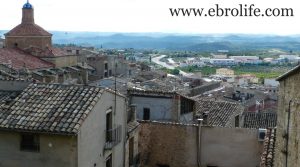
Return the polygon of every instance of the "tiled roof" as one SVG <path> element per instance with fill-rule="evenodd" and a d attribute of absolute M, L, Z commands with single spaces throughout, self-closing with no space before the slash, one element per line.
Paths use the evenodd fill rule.
<path fill-rule="evenodd" d="M 151 97 L 149 96 L 154 97 L 172 97 L 177 94 L 176 92 L 164 91 L 158 91 L 146 90 L 148 91 L 144 90 L 130 89 L 129 88 L 127 92 L 129 95 L 138 96 L 147 96 Z"/>
<path fill-rule="evenodd" d="M 30 70 L 37 69 L 47 68 L 54 67 L 54 65 L 53 64 L 40 59 L 36 57 L 26 53 L 18 49 L 2 48 L 0 50 L 0 63 L 9 64 L 11 63 L 13 69 L 19 70 L 24 68 L 25 67 Z"/>
<path fill-rule="evenodd" d="M 7 130 L 41 132 L 59 134 L 67 134 L 76 135 L 81 125 L 93 108 L 99 99 L 103 90 L 99 88 L 93 87 L 74 86 L 55 84 L 31 84 L 13 101 L 9 109 L 0 112 L 0 129 Z"/>
<path fill-rule="evenodd" d="M 18 91 L 2 91 L 1 89 L 0 94 L 0 113 L 1 111 L 2 110 L 8 108 L 11 103 L 13 100 L 14 99 L 22 92 Z"/>
<path fill-rule="evenodd" d="M 228 127 L 233 126 L 230 124 L 233 118 L 238 115 L 242 112 L 242 108 L 238 105 L 240 104 L 229 102 L 223 101 L 203 100 L 204 99 L 196 101 L 196 115 L 202 116 L 202 115 L 206 113 L 207 115 L 207 125 L 213 126 L 217 126 Z"/>
<path fill-rule="evenodd" d="M 35 24 L 28 24 L 22 23 L 24 24 L 20 24 L 11 30 L 7 33 L 6 32 L 5 36 L 52 36 L 52 34 L 51 34 L 45 30 L 41 27 Z"/>
<path fill-rule="evenodd" d="M 9 99 L 12 99 L 16 97 L 20 92 L 14 91 L 0 91 L 0 103 L 2 103 Z"/>
<path fill-rule="evenodd" d="M 299 65 L 295 67 L 290 70 L 277 78 L 276 79 L 277 81 L 281 81 L 285 79 L 291 75 L 299 72 L 300 66 L 300 65 Z"/>
<path fill-rule="evenodd" d="M 259 113 L 253 112 L 245 112 L 243 115 L 244 120 L 243 127 L 246 128 L 273 128 L 276 126 L 277 120 L 277 113 L 275 112 L 257 112 Z"/>
<path fill-rule="evenodd" d="M 70 53 L 69 53 L 65 50 L 61 48 L 48 47 L 44 49 L 39 48 L 34 46 L 32 46 L 27 48 L 24 50 L 28 53 L 33 54 L 31 55 L 36 55 L 38 57 L 52 57 L 69 56 L 73 56 L 76 54 Z"/>
<path fill-rule="evenodd" d="M 261 160 L 260 167 L 273 167 L 274 165 L 275 146 L 276 136 L 276 129 L 268 129 L 265 138 L 263 146 L 263 152 L 261 156 Z"/>

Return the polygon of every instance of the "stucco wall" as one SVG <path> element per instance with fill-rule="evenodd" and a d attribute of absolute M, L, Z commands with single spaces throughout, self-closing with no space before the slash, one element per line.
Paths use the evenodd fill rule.
<path fill-rule="evenodd" d="M 54 57 L 52 58 L 41 58 L 44 60 L 54 64 L 56 68 L 77 65 L 78 61 L 78 56 L 76 55 L 71 55 L 69 56 Z"/>
<path fill-rule="evenodd" d="M 139 129 L 138 127 L 135 131 L 131 132 L 129 136 L 128 137 L 126 144 L 125 160 L 125 167 L 130 167 L 129 164 L 129 143 L 130 139 L 133 139 L 134 142 L 132 143 L 134 143 L 133 154 L 135 158 L 137 156 L 139 152 L 138 147 L 139 133 Z"/>
<path fill-rule="evenodd" d="M 143 109 L 145 108 L 149 108 L 150 110 L 150 120 L 154 120 L 171 121 L 176 121 L 178 117 L 178 112 L 174 111 L 176 110 L 175 101 L 173 98 L 155 98 L 147 97 L 133 96 L 131 99 L 131 104 L 136 104 L 137 106 L 137 119 L 142 120 L 143 120 Z"/>
<path fill-rule="evenodd" d="M 171 124 L 163 123 L 148 123 L 141 123 L 139 150 L 141 153 L 141 160 L 144 167 L 153 167 L 158 164 L 163 165 L 168 165 L 172 167 L 198 167 L 197 162 L 197 142 L 198 126 L 190 125 Z M 202 127 L 201 144 L 200 148 L 201 154 L 201 165 L 204 167 L 208 165 L 213 165 L 221 167 L 254 167 L 259 166 L 260 158 L 262 147 L 262 143 L 257 140 L 258 133 L 256 129 L 223 128 L 220 127 Z"/>
<path fill-rule="evenodd" d="M 76 167 L 76 156 L 77 152 L 76 143 L 76 137 L 66 136 L 50 135 L 46 135 L 40 134 L 40 152 L 30 152 L 20 151 L 20 145 L 21 137 L 20 133 L 6 132 L 0 132 L 0 167 L 55 167 Z M 53 147 L 49 147 L 49 143 L 51 143 Z"/>
<path fill-rule="evenodd" d="M 125 141 L 126 115 L 126 107 L 125 98 L 117 96 L 117 110 L 115 116 L 113 113 L 113 127 L 116 127 L 118 125 L 122 125 L 122 141 L 111 150 L 109 151 L 104 151 L 105 140 L 106 116 L 106 112 L 110 107 L 114 107 L 114 94 L 105 91 L 101 96 L 100 101 L 96 105 L 93 110 L 83 124 L 80 129 L 80 133 L 78 135 L 78 167 L 93 167 L 95 163 L 97 167 L 105 167 L 106 158 L 111 154 L 113 158 L 113 167 L 119 167 L 124 166 Z"/>
<path fill-rule="evenodd" d="M 5 80 L 0 80 L 0 90 L 7 91 L 21 91 L 25 89 L 31 82 L 29 81 L 21 81 Z"/>
<path fill-rule="evenodd" d="M 293 167 L 300 166 L 300 149 L 299 145 L 300 133 L 299 129 L 300 123 L 300 113 L 299 115 L 300 107 L 299 99 L 300 97 L 299 87 L 300 79 L 300 73 L 291 76 L 280 82 L 279 96 L 278 107 L 277 126 L 275 154 L 275 167 L 286 167 L 286 154 L 283 152 L 286 151 L 286 138 L 282 137 L 287 133 L 288 116 L 289 106 L 289 101 L 292 100 L 290 110 L 291 115 L 290 116 L 289 143 L 288 141 L 288 162 L 287 167 Z"/>

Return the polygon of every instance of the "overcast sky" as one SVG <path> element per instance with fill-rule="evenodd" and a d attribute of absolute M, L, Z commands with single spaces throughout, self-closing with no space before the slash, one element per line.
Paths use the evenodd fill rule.
<path fill-rule="evenodd" d="M 29 0 L 34 7 L 35 11 L 35 22 L 47 30 L 74 31 L 120 32 L 157 32 L 180 33 L 239 33 L 262 34 L 276 34 L 280 35 L 295 34 L 300 34 L 300 9 L 299 0 L 207 0 Z M 217 2 L 220 6 L 236 8 L 239 3 L 246 4 L 255 4 L 255 6 L 260 8 L 279 7 L 277 8 L 285 7 L 294 9 L 294 17 L 289 17 L 269 18 L 265 17 L 259 18 L 252 17 L 244 18 L 239 17 L 235 18 L 233 17 L 227 18 L 223 17 L 219 18 L 205 17 L 173 17 L 170 15 L 169 8 L 190 7 L 198 8 L 205 7 L 213 7 Z M 10 29 L 20 23 L 21 19 L 21 9 L 26 0 L 1 0 L 0 11 L 0 29 Z"/>

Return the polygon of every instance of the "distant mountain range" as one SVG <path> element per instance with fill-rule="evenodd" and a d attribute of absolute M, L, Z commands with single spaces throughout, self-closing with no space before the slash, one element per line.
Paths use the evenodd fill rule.
<path fill-rule="evenodd" d="M 50 31 L 53 35 L 53 42 L 57 44 L 74 44 L 78 45 L 99 47 L 108 48 L 124 48 L 147 49 L 172 50 L 201 51 L 207 51 L 209 52 L 219 50 L 239 51 L 269 49 L 279 49 L 287 51 L 300 51 L 300 35 L 290 36 L 262 35 L 229 34 L 192 34 L 179 34 L 157 33 L 111 33 L 89 32 L 72 32 Z M 7 32 L 4 30 L 0 30 L 0 37 Z"/>

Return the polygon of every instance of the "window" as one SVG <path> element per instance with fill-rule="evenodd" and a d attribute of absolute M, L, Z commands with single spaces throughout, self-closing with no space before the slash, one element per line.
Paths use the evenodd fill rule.
<path fill-rule="evenodd" d="M 171 167 L 169 165 L 165 164 L 156 164 L 157 167 Z"/>
<path fill-rule="evenodd" d="M 188 99 L 183 97 L 182 96 L 180 101 L 181 105 L 180 112 L 181 116 L 183 114 L 185 114 L 193 112 L 194 105 L 194 101 Z"/>
<path fill-rule="evenodd" d="M 105 70 L 108 70 L 108 63 L 105 63 Z"/>
<path fill-rule="evenodd" d="M 40 148 L 39 143 L 39 135 L 31 134 L 22 134 L 21 136 L 21 140 L 20 149 L 23 151 L 28 151 L 39 152 Z"/>
<path fill-rule="evenodd" d="M 238 115 L 236 116 L 235 117 L 235 127 L 239 127 L 239 115 Z"/>
<path fill-rule="evenodd" d="M 148 108 L 144 108 L 143 111 L 143 120 L 150 120 L 150 109 Z"/>
<path fill-rule="evenodd" d="M 112 140 L 112 136 L 113 138 L 112 133 L 112 112 L 108 112 L 106 115 L 106 142 L 111 142 Z"/>
<path fill-rule="evenodd" d="M 112 167 L 112 155 L 109 155 L 107 159 L 106 160 L 106 167 Z"/>

